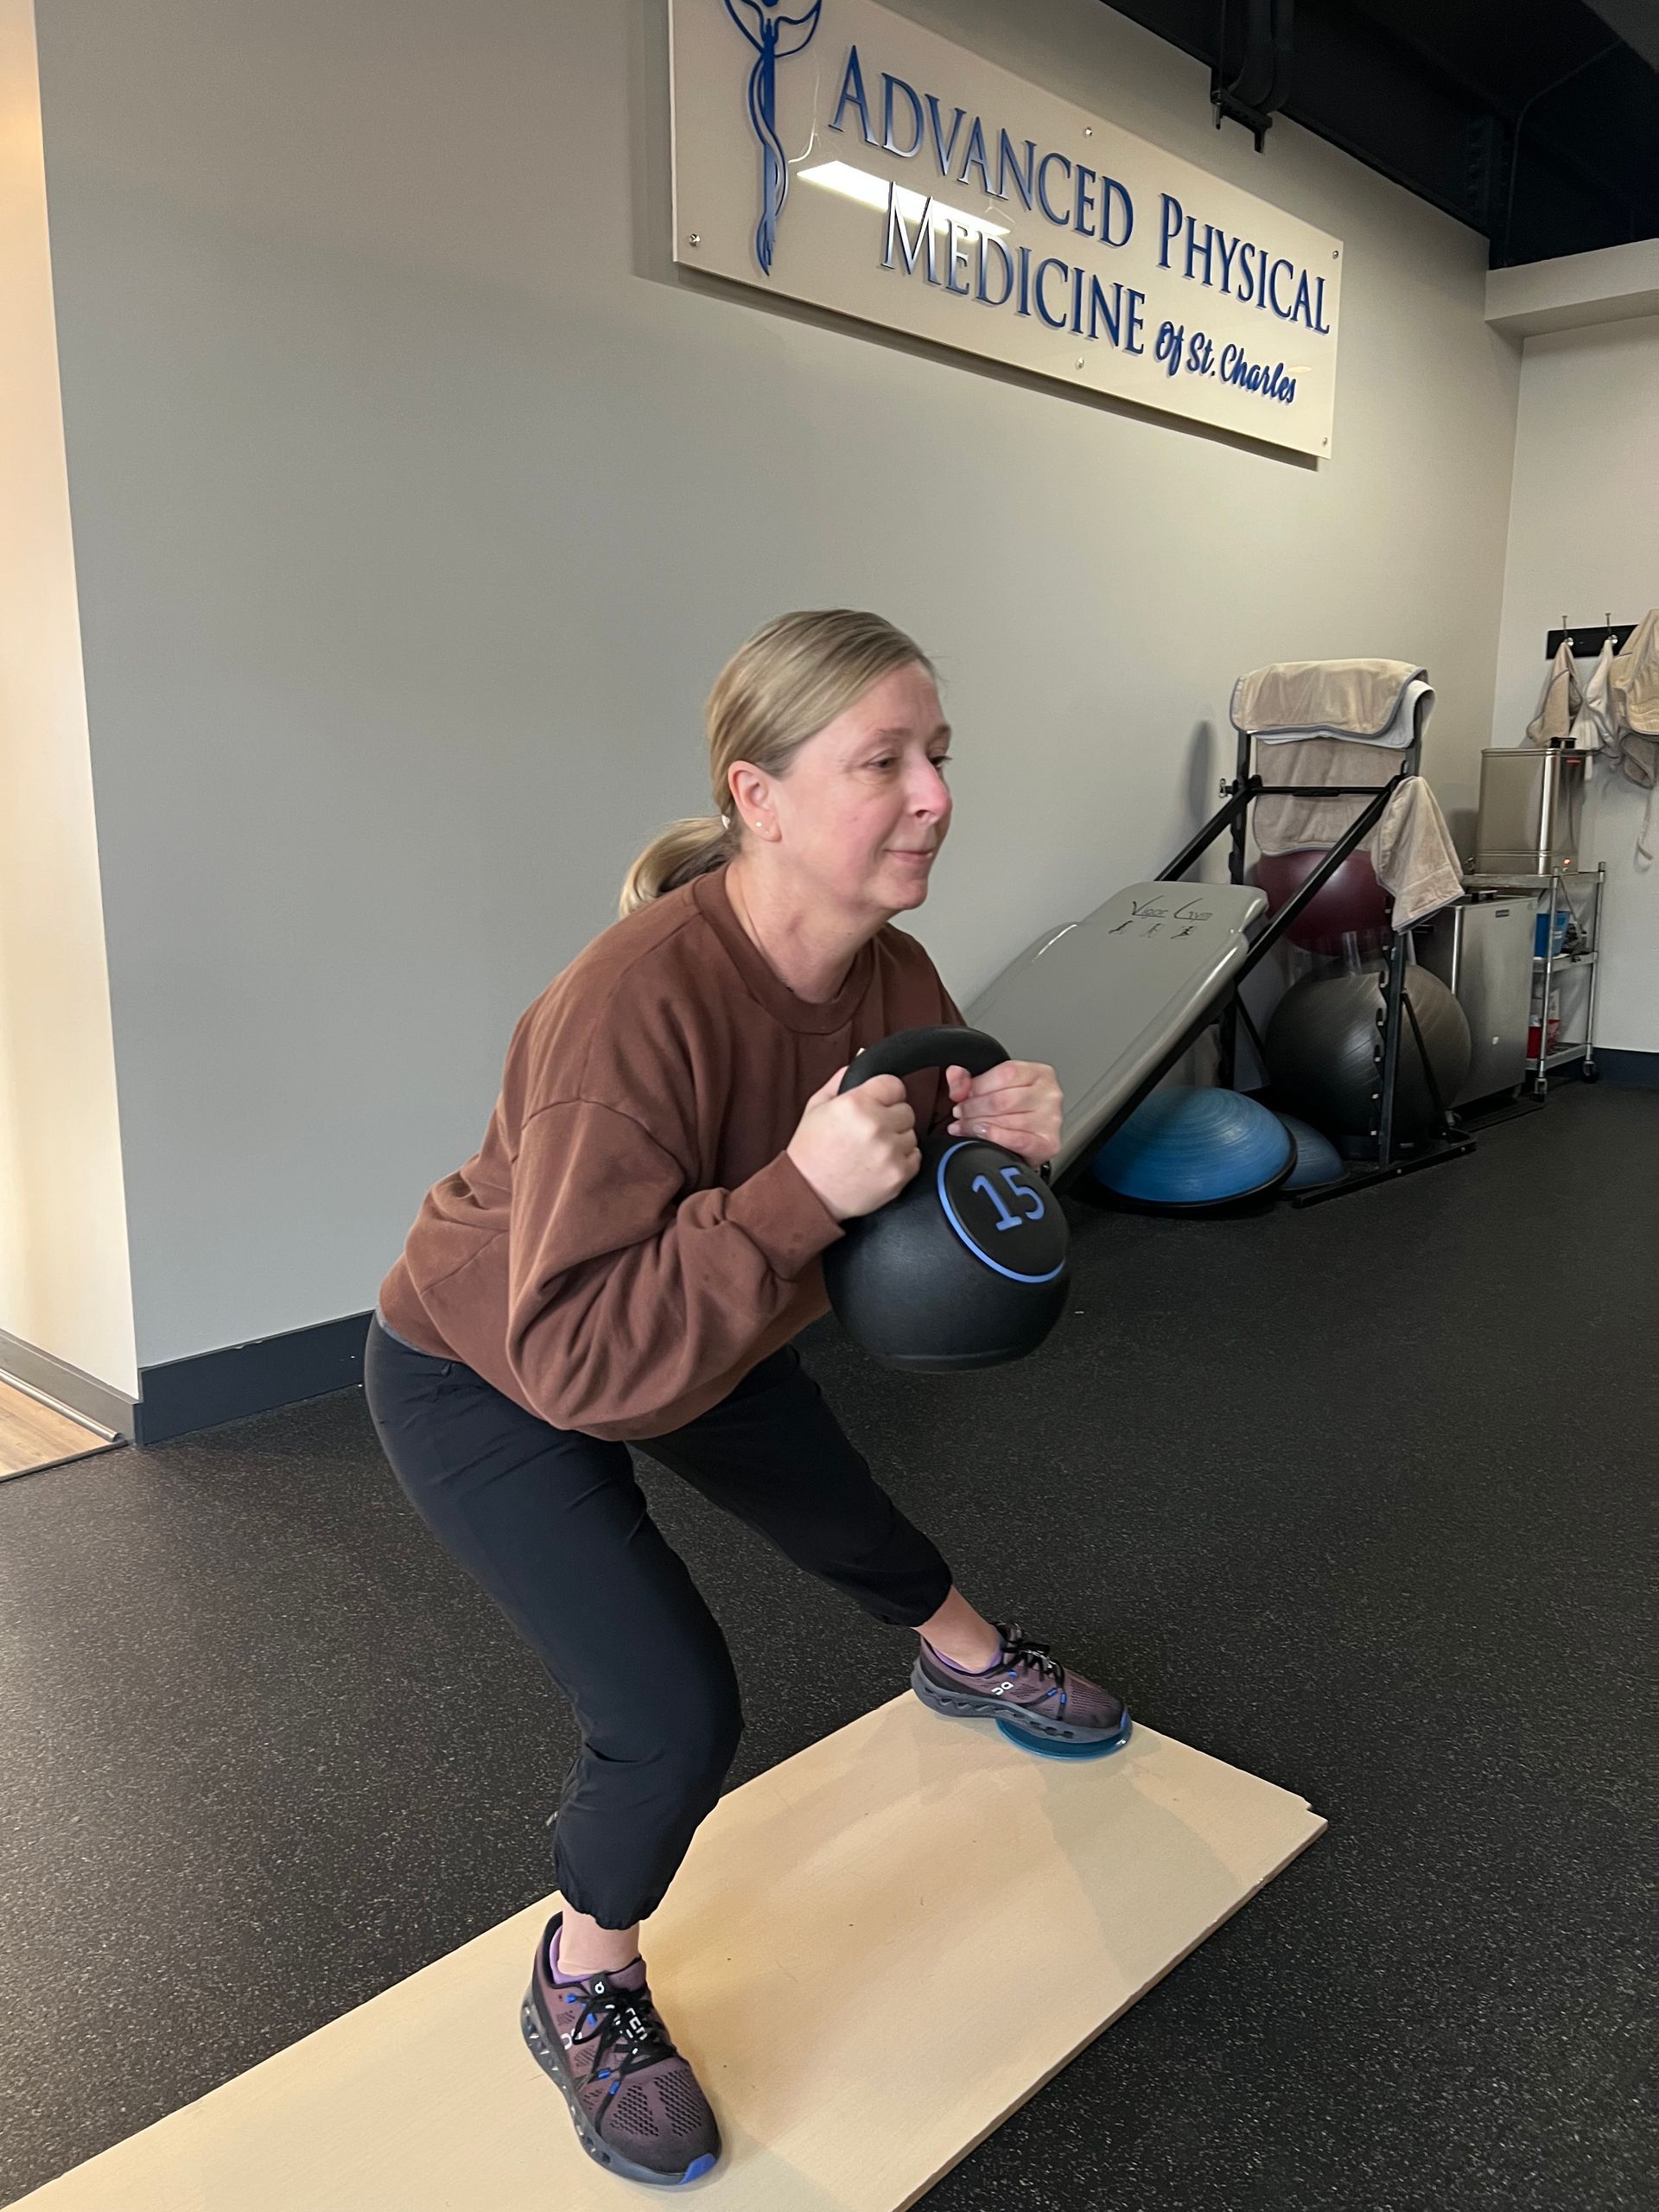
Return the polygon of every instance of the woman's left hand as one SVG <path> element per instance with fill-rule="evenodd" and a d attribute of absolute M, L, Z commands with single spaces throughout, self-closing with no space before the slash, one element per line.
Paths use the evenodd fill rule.
<path fill-rule="evenodd" d="M 1052 1066 L 1009 1060 L 974 1078 L 960 1065 L 946 1070 L 953 1111 L 949 1132 L 952 1136 L 984 1138 L 1017 1154 L 1035 1168 L 1054 1159 L 1059 1148 L 1063 1100 L 1060 1088 Z"/>

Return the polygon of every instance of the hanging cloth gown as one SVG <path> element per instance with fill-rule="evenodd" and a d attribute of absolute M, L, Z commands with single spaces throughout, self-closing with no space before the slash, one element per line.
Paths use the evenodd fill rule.
<path fill-rule="evenodd" d="M 1549 666 L 1533 719 L 1526 728 L 1526 742 L 1535 747 L 1566 744 L 1582 700 L 1569 633 L 1563 640 Z"/>
<path fill-rule="evenodd" d="M 1614 654 L 1613 637 L 1610 632 L 1604 642 L 1594 669 L 1583 691 L 1582 702 L 1569 731 L 1568 743 L 1575 749 L 1596 754 L 1611 745 L 1614 724 L 1611 686 Z"/>
<path fill-rule="evenodd" d="M 1636 842 L 1636 859 L 1640 867 L 1650 866 L 1655 857 L 1652 822 L 1655 785 L 1659 783 L 1659 607 L 1649 611 L 1632 633 L 1624 651 L 1611 660 L 1608 679 L 1611 732 L 1607 750 L 1625 778 L 1646 791 L 1647 800 Z"/>

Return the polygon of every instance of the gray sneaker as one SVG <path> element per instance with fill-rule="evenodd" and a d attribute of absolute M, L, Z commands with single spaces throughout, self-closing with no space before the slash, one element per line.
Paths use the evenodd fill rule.
<path fill-rule="evenodd" d="M 622 2177 L 643 2183 L 674 2186 L 693 2182 L 715 2166 L 722 2147 L 715 2120 L 689 2063 L 677 2052 L 651 1997 L 642 1960 L 620 1970 L 570 1981 L 555 1980 L 549 1953 L 563 1916 L 555 1914 L 541 1940 L 521 2015 L 522 2031 L 531 2051 L 563 2094 L 582 2145 L 598 2164 Z"/>
<path fill-rule="evenodd" d="M 1027 1637 L 1017 1624 L 997 1630 L 1003 1639 L 1001 1657 L 991 1668 L 979 1673 L 956 1666 L 923 1639 L 911 1678 L 915 1694 L 933 1711 L 952 1717 L 995 1719 L 1002 1734 L 1022 1748 L 1053 1757 L 1078 1758 L 1103 1756 L 1120 1747 L 1133 1732 L 1129 1712 L 1120 1699 L 1051 1658 L 1046 1644 Z"/>

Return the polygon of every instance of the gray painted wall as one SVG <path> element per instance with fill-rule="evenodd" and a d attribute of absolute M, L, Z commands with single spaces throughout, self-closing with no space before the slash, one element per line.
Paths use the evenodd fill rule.
<path fill-rule="evenodd" d="M 39 0 L 48 181 L 141 1360 L 147 1364 L 346 1313 L 368 1302 L 425 1185 L 475 1145 L 517 1012 L 610 915 L 619 876 L 657 822 L 702 803 L 699 703 L 724 654 L 782 607 L 851 601 L 890 612 L 939 657 L 959 730 L 958 829 L 921 931 L 963 996 L 1041 926 L 1156 865 L 1213 793 L 1230 679 L 1262 659 L 1376 652 L 1425 658 L 1440 690 L 1430 760 L 1449 804 L 1465 804 L 1491 720 L 1518 364 L 1484 326 L 1482 242 L 1312 138 L 1281 124 L 1260 160 L 1240 132 L 1212 130 L 1203 71 L 1094 0 L 1016 10 L 987 0 L 910 0 L 909 13 L 1342 236 L 1345 266 L 1335 459 L 1319 468 L 673 283 L 666 270 L 663 11 L 652 0 Z"/>

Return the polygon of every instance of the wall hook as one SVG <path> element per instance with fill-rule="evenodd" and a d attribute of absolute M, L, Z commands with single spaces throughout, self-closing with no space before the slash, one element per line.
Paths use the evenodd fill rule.
<path fill-rule="evenodd" d="M 1561 628 L 1546 632 L 1545 658 L 1552 660 L 1563 643 L 1568 646 L 1576 658 L 1597 655 L 1603 645 L 1610 641 L 1616 652 L 1623 652 L 1634 631 L 1635 624 L 1617 622 L 1608 610 L 1600 632 L 1586 624 L 1575 630 L 1564 620 Z"/>

